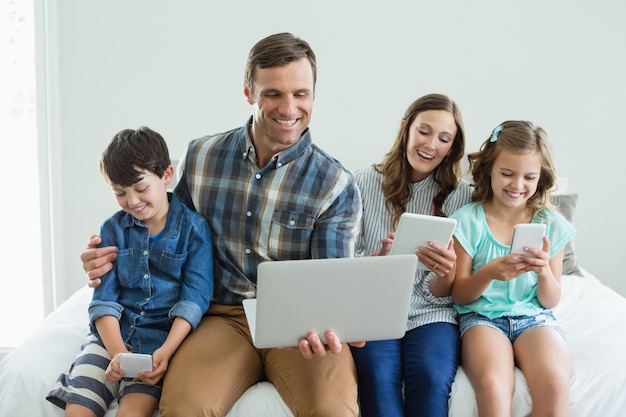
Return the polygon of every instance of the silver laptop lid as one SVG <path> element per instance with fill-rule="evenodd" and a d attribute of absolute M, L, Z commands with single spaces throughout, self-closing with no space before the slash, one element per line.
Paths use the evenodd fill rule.
<path fill-rule="evenodd" d="M 333 330 L 343 342 L 367 341 L 400 338 L 405 333 L 409 304 L 416 272 L 417 259 L 416 255 L 394 255 L 377 257 L 345 258 L 264 262 L 259 265 L 257 279 L 257 300 L 245 300 L 247 316 L 256 310 L 256 317 L 248 317 L 255 346 L 259 348 L 296 346 L 299 340 L 311 332 L 319 334 L 325 343 L 324 331 Z"/>

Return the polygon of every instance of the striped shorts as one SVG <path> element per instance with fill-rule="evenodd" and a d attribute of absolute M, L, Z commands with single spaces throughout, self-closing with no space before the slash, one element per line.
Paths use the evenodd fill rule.
<path fill-rule="evenodd" d="M 108 382 L 105 377 L 105 372 L 111 358 L 100 340 L 94 334 L 89 334 L 74 362 L 67 371 L 60 375 L 54 387 L 45 398 L 64 410 L 67 403 L 73 403 L 81 405 L 91 410 L 99 417 L 103 417 L 111 403 L 129 393 L 143 393 L 159 399 L 161 394 L 160 383 L 155 386 L 147 385 L 138 380 L 124 379 L 115 383 Z"/>

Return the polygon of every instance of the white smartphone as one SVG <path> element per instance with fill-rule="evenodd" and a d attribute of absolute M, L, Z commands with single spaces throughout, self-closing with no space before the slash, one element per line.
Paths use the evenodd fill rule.
<path fill-rule="evenodd" d="M 119 361 L 120 367 L 124 370 L 125 374 L 125 378 L 137 378 L 140 372 L 147 371 L 152 371 L 152 355 L 148 354 L 126 353 L 119 353 Z"/>
<path fill-rule="evenodd" d="M 420 246 L 424 246 L 429 247 L 428 242 L 433 241 L 447 247 L 457 223 L 455 219 L 430 215 L 417 214 L 413 213 L 403 213 L 399 221 L 394 240 L 389 255 L 415 254 Z M 429 268 L 418 261 L 417 269 L 428 270 Z"/>
<path fill-rule="evenodd" d="M 545 235 L 546 225 L 542 223 L 527 223 L 523 224 L 517 224 L 514 228 L 510 253 L 513 254 L 522 254 L 533 258 L 533 255 L 523 250 L 524 247 L 532 247 L 541 250 L 543 246 L 543 236 Z M 522 261 L 517 259 L 516 263 Z"/>

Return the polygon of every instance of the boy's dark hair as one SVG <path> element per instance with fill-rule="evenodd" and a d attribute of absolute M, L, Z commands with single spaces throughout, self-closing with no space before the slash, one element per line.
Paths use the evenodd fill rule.
<path fill-rule="evenodd" d="M 166 169 L 171 163 L 167 145 L 163 137 L 158 133 L 145 126 L 136 129 L 123 129 L 115 135 L 103 153 L 100 162 L 100 170 L 102 174 L 109 183 L 125 187 L 131 186 L 141 180 L 143 171 L 148 171 L 162 178 Z"/>

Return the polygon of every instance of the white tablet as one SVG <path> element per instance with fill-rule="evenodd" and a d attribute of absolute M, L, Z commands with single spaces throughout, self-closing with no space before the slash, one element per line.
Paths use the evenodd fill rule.
<path fill-rule="evenodd" d="M 447 246 L 452 236 L 457 223 L 455 219 L 444 217 L 411 213 L 403 213 L 399 221 L 394 240 L 391 249 L 390 254 L 394 255 L 405 254 L 415 254 L 420 246 L 424 246 L 429 247 L 428 242 L 433 241 L 445 246 Z M 417 269 L 428 270 L 430 269 L 418 261 Z"/>

